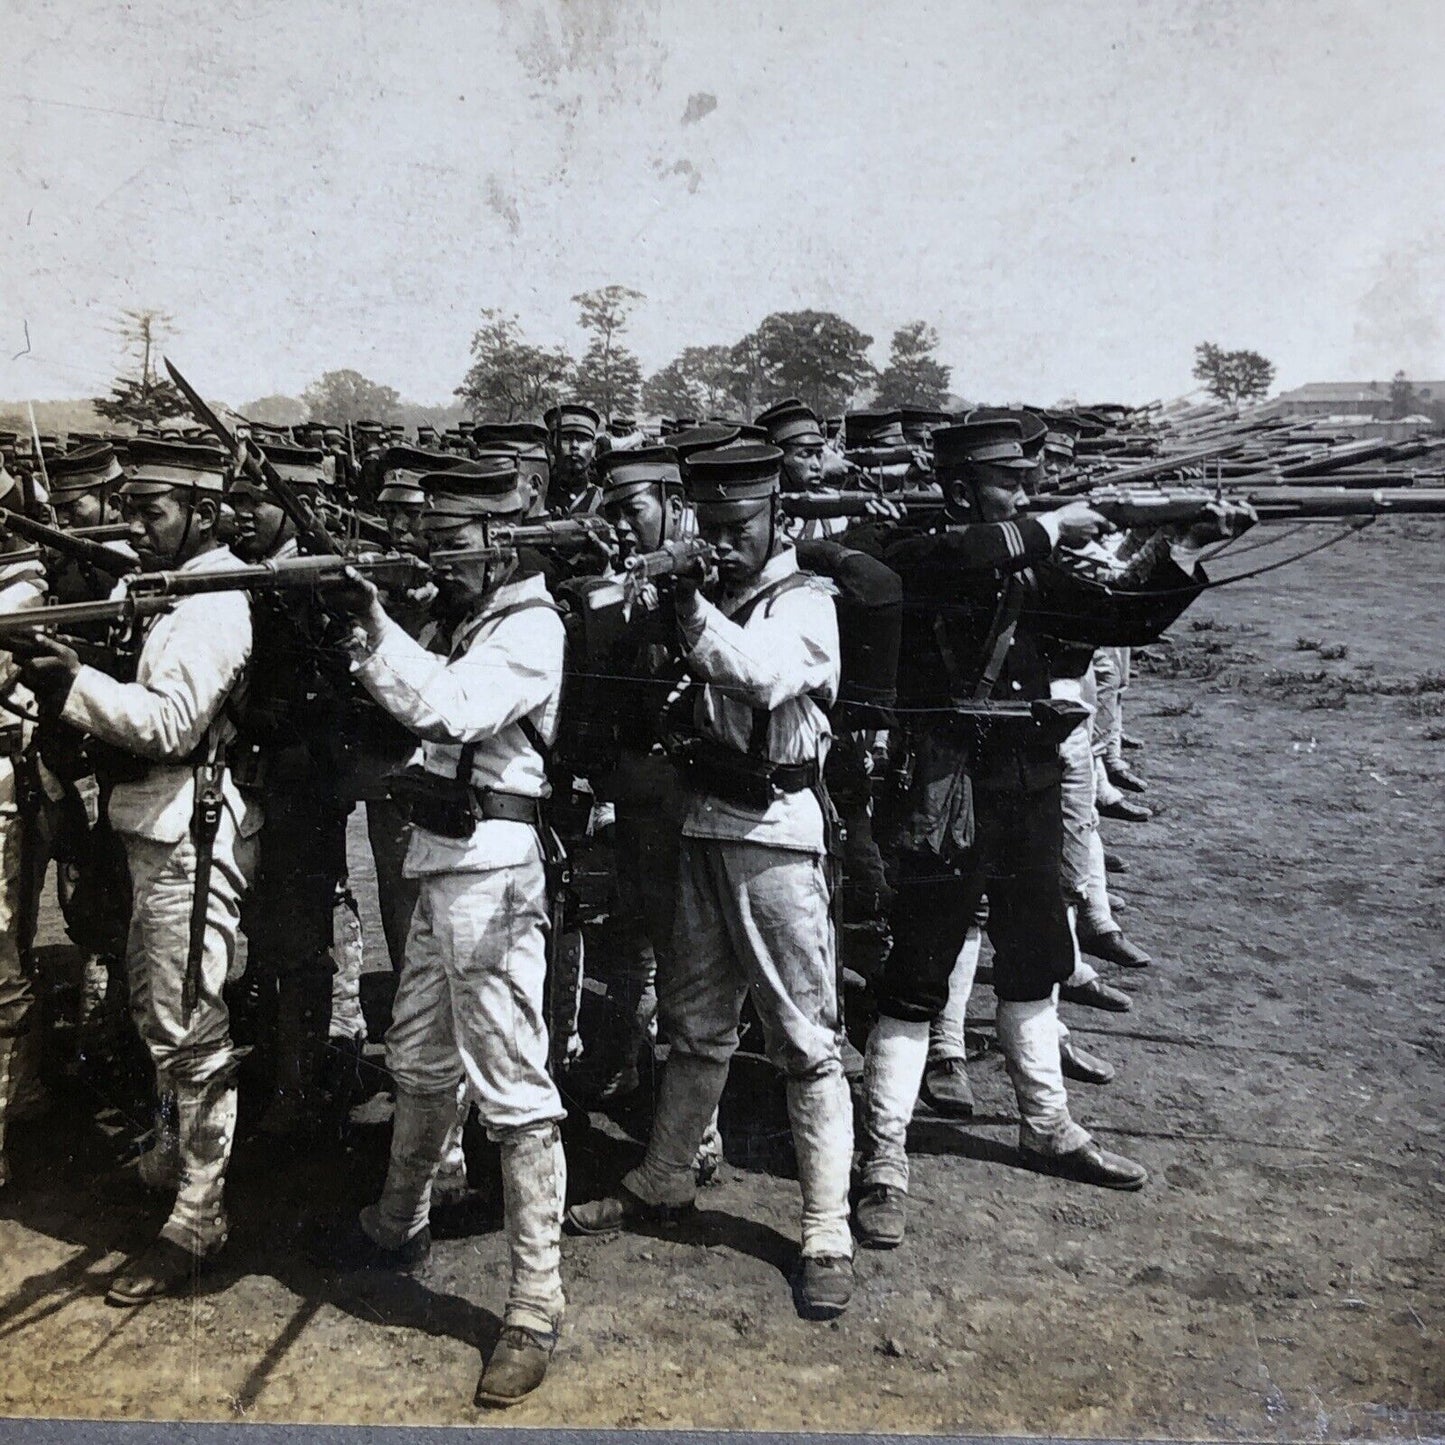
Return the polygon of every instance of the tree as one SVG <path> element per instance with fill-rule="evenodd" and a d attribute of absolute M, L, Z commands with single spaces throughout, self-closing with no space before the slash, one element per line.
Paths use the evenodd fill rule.
<path fill-rule="evenodd" d="M 716 414 L 726 408 L 732 399 L 734 372 L 731 346 L 714 345 L 689 347 L 645 382 L 642 389 L 642 407 L 647 413 L 703 417 Z"/>
<path fill-rule="evenodd" d="M 938 361 L 934 355 L 939 343 L 938 331 L 922 321 L 916 321 L 899 328 L 893 334 L 888 365 L 879 376 L 874 405 L 889 410 L 903 407 L 940 408 L 948 392 L 951 369 Z"/>
<path fill-rule="evenodd" d="M 590 403 L 605 417 L 636 410 L 643 377 L 641 363 L 634 353 L 621 344 L 620 338 L 625 334 L 632 309 L 645 298 L 642 292 L 618 285 L 610 286 L 575 295 L 571 299 L 579 308 L 579 326 L 592 337 L 573 377 L 572 392 L 577 399 Z"/>
<path fill-rule="evenodd" d="M 740 344 L 742 361 L 747 362 L 749 349 L 755 356 L 762 383 L 752 401 L 753 406 L 795 394 L 821 416 L 835 415 L 844 409 L 858 388 L 877 374 L 865 353 L 874 338 L 862 333 L 834 313 L 823 311 L 776 312 L 766 317 L 754 333 Z"/>
<path fill-rule="evenodd" d="M 327 372 L 304 390 L 303 397 L 312 419 L 339 424 L 364 420 L 393 421 L 400 404 L 400 396 L 395 388 L 374 382 L 351 368 Z"/>
<path fill-rule="evenodd" d="M 272 394 L 249 402 L 239 408 L 239 414 L 250 421 L 277 427 L 288 427 L 308 420 L 307 404 L 298 398 L 283 394 Z"/>
<path fill-rule="evenodd" d="M 152 309 L 122 311 L 117 332 L 123 339 L 126 352 L 139 369 L 139 375 L 122 374 L 111 384 L 111 396 L 94 399 L 95 409 L 106 421 L 136 425 L 154 425 L 170 417 L 189 414 L 185 400 L 171 381 L 158 375 L 154 364 L 163 331 L 171 324 L 171 318 L 164 313 Z"/>
<path fill-rule="evenodd" d="M 1196 345 L 1193 377 L 1205 384 L 1206 389 L 1219 400 L 1232 405 L 1265 397 L 1274 381 L 1275 366 L 1259 353 L 1249 350 L 1227 352 L 1211 341 Z"/>
<path fill-rule="evenodd" d="M 1390 414 L 1392 419 L 1401 419 L 1420 411 L 1420 405 L 1414 388 L 1402 369 L 1395 373 L 1390 386 Z"/>
<path fill-rule="evenodd" d="M 537 347 L 523 338 L 518 317 L 490 307 L 482 312 L 482 322 L 471 343 L 472 365 L 454 394 L 466 402 L 475 418 L 506 421 L 533 419 L 564 396 L 576 365 L 563 347 Z"/>

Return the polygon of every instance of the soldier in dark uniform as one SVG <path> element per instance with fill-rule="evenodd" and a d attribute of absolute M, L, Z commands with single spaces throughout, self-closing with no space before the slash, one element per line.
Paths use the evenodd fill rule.
<path fill-rule="evenodd" d="M 1023 454 L 1020 422 L 1008 418 L 941 429 L 934 433 L 935 466 L 974 524 L 934 534 L 900 532 L 882 554 L 903 580 L 907 608 L 899 680 L 900 707 L 910 718 L 894 820 L 898 854 L 892 922 L 895 944 L 882 979 L 879 1020 L 868 1042 L 863 1119 L 862 1189 L 855 1225 L 864 1243 L 889 1248 L 902 1240 L 908 1173 L 905 1139 L 927 1055 L 929 1022 L 947 999 L 948 979 L 983 891 L 989 897 L 1000 1042 L 1019 1102 L 1021 1151 L 1037 1168 L 1108 1187 L 1138 1189 L 1147 1179 L 1143 1167 L 1103 1150 L 1070 1116 L 1059 1051 L 1057 988 L 1075 969 L 1074 945 L 1060 889 L 1061 805 L 1058 737 L 1068 731 L 1068 715 L 1049 717 L 1049 672 L 1040 637 L 1046 632 L 1073 641 L 1139 640 L 1158 635 L 1199 593 L 1205 580 L 1194 570 L 1197 548 L 1250 524 L 1249 510 L 1220 506 L 1186 534 L 1154 543 L 1131 592 L 1098 588 L 1050 563 L 1056 547 L 1088 541 L 1106 523 L 1082 502 L 1033 518 L 1016 516 L 1025 500 L 1019 477 L 1034 466 Z M 1044 722 L 986 713 L 989 702 L 1037 702 Z"/>
<path fill-rule="evenodd" d="M 551 461 L 551 510 L 558 515 L 571 511 L 593 483 L 593 465 L 596 457 L 601 418 L 593 408 L 581 403 L 569 402 L 550 408 L 544 415 Z"/>
<path fill-rule="evenodd" d="M 261 1036 L 274 1068 L 274 1092 L 261 1131 L 286 1139 L 316 1129 L 331 1011 L 333 918 L 338 888 L 346 876 L 345 830 L 348 807 L 341 798 L 335 740 L 338 721 L 351 688 L 347 661 L 336 645 L 335 625 L 310 593 L 291 591 L 257 595 L 253 606 L 254 652 L 238 744 L 233 751 L 238 780 L 258 793 L 264 809 L 256 877 L 241 913 Z M 235 549 L 244 562 L 278 560 L 298 555 L 295 525 L 267 490 L 242 476 L 230 490 L 239 525 Z M 324 453 L 271 444 L 261 446 L 268 461 L 309 506 L 320 500 Z"/>
<path fill-rule="evenodd" d="M 655 1028 L 657 974 L 666 971 L 670 962 L 684 798 L 673 765 L 662 749 L 662 717 L 670 691 L 684 672 L 671 607 L 634 607 L 614 664 L 614 675 L 603 684 L 616 743 L 616 762 L 609 775 L 595 780 L 599 798 L 615 807 L 614 859 L 622 937 L 622 1034 L 619 1048 L 594 1089 L 600 1100 L 626 1095 L 638 1088 L 638 1058 Z M 685 535 L 687 520 L 677 453 L 669 446 L 610 452 L 598 465 L 604 514 L 632 551 L 651 552 Z"/>

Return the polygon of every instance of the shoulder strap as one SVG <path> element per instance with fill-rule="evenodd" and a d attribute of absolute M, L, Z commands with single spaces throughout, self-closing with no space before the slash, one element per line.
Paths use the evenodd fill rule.
<path fill-rule="evenodd" d="M 1000 597 L 984 647 L 985 659 L 983 668 L 974 686 L 972 696 L 974 701 L 985 701 L 992 696 L 1020 619 L 1023 603 L 1023 588 L 1010 576 Z"/>
<path fill-rule="evenodd" d="M 461 649 L 471 644 L 483 628 L 489 628 L 512 616 L 527 610 L 544 608 L 561 616 L 561 610 L 551 598 L 529 597 L 508 605 L 482 619 L 477 628 L 452 652 L 452 660 L 459 656 Z M 539 754 L 545 771 L 551 768 L 551 752 L 539 730 L 529 716 L 517 719 L 517 725 L 529 744 Z M 470 779 L 472 761 L 478 746 L 470 743 L 464 747 L 458 767 L 458 777 Z"/>
<path fill-rule="evenodd" d="M 729 620 L 743 627 L 758 608 L 763 607 L 765 617 L 775 601 L 785 593 L 809 582 L 811 574 L 800 571 L 788 575 L 767 587 L 746 602 Z M 771 710 L 754 706 L 747 750 L 751 756 L 765 757 L 767 753 L 767 743 L 771 720 Z"/>

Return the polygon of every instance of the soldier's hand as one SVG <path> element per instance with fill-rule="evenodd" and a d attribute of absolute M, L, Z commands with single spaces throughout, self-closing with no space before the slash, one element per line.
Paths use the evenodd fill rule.
<path fill-rule="evenodd" d="M 17 657 L 18 670 L 22 681 L 41 703 L 56 708 L 62 706 L 81 667 L 79 656 L 73 649 L 53 637 L 38 634 L 29 640 L 23 655 Z"/>
<path fill-rule="evenodd" d="M 1184 529 L 1181 540 L 1188 545 L 1197 548 L 1240 536 L 1258 522 L 1258 514 L 1249 503 L 1218 500 L 1209 503 L 1201 516 Z"/>
<path fill-rule="evenodd" d="M 906 516 L 906 510 L 902 504 L 885 496 L 869 496 L 866 505 L 866 516 L 896 522 L 902 522 Z"/>
<path fill-rule="evenodd" d="M 1091 541 L 1110 526 L 1107 518 L 1083 501 L 1074 501 L 1040 517 L 1047 527 L 1051 521 L 1055 525 L 1050 528 L 1056 546 L 1075 547 Z"/>
<path fill-rule="evenodd" d="M 336 614 L 354 619 L 364 618 L 380 605 L 378 589 L 354 567 L 348 566 L 342 572 L 340 581 L 326 588 L 324 595 L 325 604 L 329 610 Z"/>

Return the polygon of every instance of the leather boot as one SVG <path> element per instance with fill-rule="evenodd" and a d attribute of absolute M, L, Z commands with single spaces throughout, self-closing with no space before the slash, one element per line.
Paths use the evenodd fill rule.
<path fill-rule="evenodd" d="M 663 1070 L 648 1148 L 642 1163 L 622 1180 L 627 1190 L 647 1204 L 674 1207 L 693 1204 L 697 1188 L 696 1164 L 699 1147 L 714 1116 L 727 1078 L 728 1064 L 673 1049 Z"/>
<path fill-rule="evenodd" d="M 508 1408 L 530 1395 L 544 1380 L 557 1340 L 557 1333 L 537 1331 L 507 1324 L 502 1329 L 496 1346 L 479 1380 L 474 1397 L 475 1405 L 493 1408 Z"/>
<path fill-rule="evenodd" d="M 426 1094 L 414 1094 L 399 1088 L 397 1092 L 387 1176 L 379 1201 L 362 1212 L 362 1228 L 384 1249 L 396 1251 L 427 1228 L 432 1184 L 448 1134 L 455 1122 L 457 1109 L 455 1089 Z"/>
<path fill-rule="evenodd" d="M 331 978 L 328 966 L 284 976 L 278 980 L 276 1035 L 276 1092 L 258 1127 L 261 1132 L 279 1140 L 311 1136 L 321 1127 L 320 1084 L 329 1029 L 331 997 Z"/>

